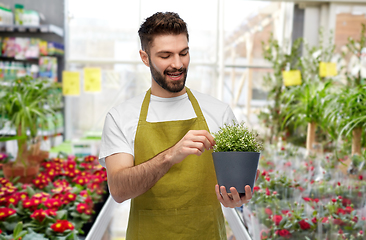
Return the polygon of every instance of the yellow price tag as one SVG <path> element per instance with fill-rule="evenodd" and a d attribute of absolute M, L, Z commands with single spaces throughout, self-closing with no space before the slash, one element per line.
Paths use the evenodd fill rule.
<path fill-rule="evenodd" d="M 282 71 L 282 73 L 283 81 L 285 86 L 289 86 L 300 85 L 302 83 L 301 74 L 300 70 L 292 70 L 288 71 Z"/>
<path fill-rule="evenodd" d="M 87 92 L 100 92 L 101 90 L 101 69 L 99 68 L 84 68 L 84 91 Z"/>
<path fill-rule="evenodd" d="M 77 72 L 63 71 L 62 76 L 62 91 L 64 96 L 79 96 L 80 94 L 80 76 L 79 72 Z"/>
<path fill-rule="evenodd" d="M 336 63 L 328 62 L 320 62 L 319 67 L 319 76 L 322 77 L 329 77 L 336 76 L 337 74 L 337 67 Z"/>

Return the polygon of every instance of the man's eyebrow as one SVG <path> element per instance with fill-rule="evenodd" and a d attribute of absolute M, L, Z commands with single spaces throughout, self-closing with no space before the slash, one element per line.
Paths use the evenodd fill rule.
<path fill-rule="evenodd" d="M 156 53 L 157 54 L 168 54 L 173 53 L 171 51 L 167 51 L 163 50 Z M 183 52 L 189 50 L 189 47 L 187 47 L 182 50 L 179 52 Z"/>

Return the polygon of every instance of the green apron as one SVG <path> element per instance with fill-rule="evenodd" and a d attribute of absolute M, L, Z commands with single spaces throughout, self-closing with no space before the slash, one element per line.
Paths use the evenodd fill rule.
<path fill-rule="evenodd" d="M 217 199 L 215 191 L 216 177 L 211 152 L 206 150 L 201 156 L 190 155 L 181 162 L 175 165 L 147 192 L 131 200 L 130 214 L 126 240 L 159 240 L 198 239 L 203 240 L 226 239 L 225 223 L 220 204 Z M 141 109 L 135 140 L 135 165 L 141 164 L 174 145 L 185 136 L 189 130 L 209 130 L 204 117 L 197 101 L 188 88 L 186 88 L 188 96 L 191 102 L 197 117 L 192 119 L 175 121 L 159 122 L 146 122 L 151 90 L 147 90 Z"/>

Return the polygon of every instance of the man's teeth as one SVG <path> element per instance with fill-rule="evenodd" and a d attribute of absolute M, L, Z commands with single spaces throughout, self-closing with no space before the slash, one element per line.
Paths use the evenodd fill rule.
<path fill-rule="evenodd" d="M 169 73 L 168 75 L 174 76 L 178 76 L 182 74 L 182 73 L 175 74 Z"/>

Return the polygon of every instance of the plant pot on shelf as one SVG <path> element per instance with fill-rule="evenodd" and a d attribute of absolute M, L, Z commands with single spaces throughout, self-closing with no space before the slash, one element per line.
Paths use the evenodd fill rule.
<path fill-rule="evenodd" d="M 49 151 L 46 151 L 40 150 L 38 154 L 30 155 L 28 157 L 29 162 L 36 163 L 40 163 L 46 159 L 50 158 L 49 157 Z"/>
<path fill-rule="evenodd" d="M 245 193 L 245 186 L 248 185 L 250 186 L 252 191 L 254 186 L 260 156 L 260 152 L 214 152 L 212 153 L 218 184 L 221 186 L 225 186 L 227 192 L 230 193 L 230 187 L 235 187 L 239 193 Z"/>
<path fill-rule="evenodd" d="M 11 162 L 12 163 L 7 163 L 3 165 L 3 172 L 6 179 L 11 180 L 17 177 L 19 177 L 20 178 L 16 181 L 18 182 L 25 183 L 31 183 L 34 178 L 36 178 L 39 172 L 39 167 L 40 167 L 39 163 L 35 163 L 29 164 L 26 167 L 22 165 L 15 165 L 15 164 Z"/>

